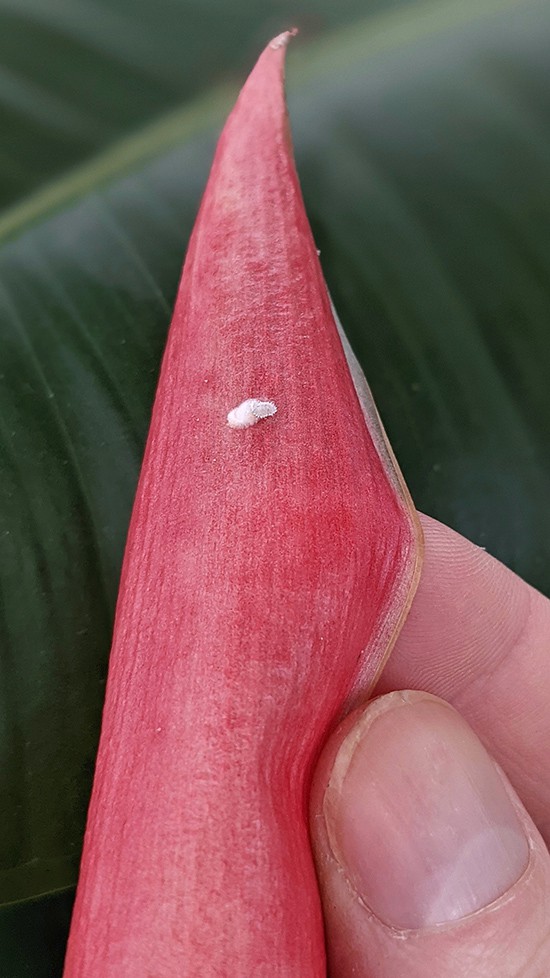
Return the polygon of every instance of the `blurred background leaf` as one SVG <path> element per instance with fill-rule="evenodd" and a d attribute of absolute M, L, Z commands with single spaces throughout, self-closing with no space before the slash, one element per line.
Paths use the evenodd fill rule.
<path fill-rule="evenodd" d="M 94 761 L 119 568 L 160 359 L 186 245 L 221 123 L 232 99 L 226 82 L 248 68 L 266 39 L 290 22 L 283 3 L 266 15 L 250 3 L 195 7 L 179 2 L 0 0 L 0 103 L 6 111 L 0 169 L 7 207 L 0 214 L 0 517 L 1 671 L 0 901 L 9 904 L 0 913 L 0 970 L 4 978 L 59 977 Z M 318 38 L 311 44 L 295 42 L 289 58 L 289 98 L 300 176 L 327 280 L 340 315 L 364 367 L 417 506 L 448 522 L 550 594 L 549 538 L 550 201 L 550 8 L 545 0 L 474 0 L 403 4 L 336 31 L 327 29 L 338 15 L 351 20 L 362 5 L 346 3 L 336 15 L 332 4 L 309 2 L 302 17 Z"/>
<path fill-rule="evenodd" d="M 267 39 L 298 22 L 304 37 L 313 37 L 368 12 L 406 5 L 415 0 L 271 0 L 270 5 L 250 0 L 17 0 L 0 0 L 0 130 L 4 137 L 0 154 L 0 207 L 8 205 L 75 164 L 90 157 L 121 135 L 201 92 L 214 82 L 237 79 L 251 66 Z"/>
<path fill-rule="evenodd" d="M 0 964 L 4 978 L 59 978 L 62 974 L 64 954 L 72 907 L 72 890 L 66 893 L 47 897 L 20 905 L 4 908 L 0 914 Z"/>

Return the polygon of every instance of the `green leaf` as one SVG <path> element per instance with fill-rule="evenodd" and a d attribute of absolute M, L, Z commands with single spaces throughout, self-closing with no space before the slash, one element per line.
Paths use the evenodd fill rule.
<path fill-rule="evenodd" d="M 251 67 L 257 53 L 269 38 L 297 22 L 306 38 L 380 7 L 402 6 L 414 0 L 303 0 L 278 0 L 270 6 L 250 0 L 233 0 L 216 8 L 196 0 L 61 0 L 0 0 L 0 130 L 3 136 L 0 157 L 0 208 L 14 202 L 56 175 L 112 143 L 117 137 L 204 90 L 210 83 L 238 75 Z"/>
<path fill-rule="evenodd" d="M 329 37 L 311 49 L 296 42 L 289 58 L 289 95 L 299 170 L 331 293 L 369 379 L 398 458 L 419 507 L 450 523 L 549 593 L 550 465 L 547 448 L 550 428 L 548 321 L 550 317 L 550 84 L 547 68 L 550 16 L 547 0 L 465 0 L 409 7 Z M 0 900 L 9 903 L 67 887 L 75 878 L 98 733 L 111 626 L 124 539 L 161 355 L 187 239 L 229 96 L 216 92 L 121 143 L 0 220 L 0 494 L 0 555 L 2 707 L 0 813 Z"/>
<path fill-rule="evenodd" d="M 64 955 L 72 908 L 73 894 L 69 892 L 6 908 L 0 912 L 0 956 L 2 978 L 61 978 Z"/>

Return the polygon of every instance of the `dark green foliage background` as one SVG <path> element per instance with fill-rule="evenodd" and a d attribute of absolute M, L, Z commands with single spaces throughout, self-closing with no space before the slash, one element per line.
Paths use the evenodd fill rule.
<path fill-rule="evenodd" d="M 459 529 L 550 594 L 549 544 L 550 318 L 550 8 L 545 0 L 468 0 L 371 4 L 366 19 L 364 1 L 276 3 L 267 15 L 252 1 L 200 5 L 178 0 L 85 0 L 53 4 L 44 0 L 0 0 L 0 501 L 0 698 L 0 972 L 4 978 L 59 978 L 97 739 L 117 583 L 125 536 L 161 356 L 183 257 L 217 135 L 240 80 L 269 36 L 296 22 L 303 28 L 289 55 L 288 88 L 297 159 L 306 201 L 332 296 L 366 372 L 398 458 L 419 507 Z"/>

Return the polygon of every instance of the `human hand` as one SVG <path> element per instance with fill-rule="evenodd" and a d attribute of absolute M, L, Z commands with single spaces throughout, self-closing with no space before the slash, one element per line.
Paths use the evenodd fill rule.
<path fill-rule="evenodd" d="M 540 978 L 550 975 L 550 857 L 546 844 L 550 839 L 550 602 L 486 553 L 437 522 L 422 517 L 427 547 L 423 574 L 411 612 L 375 693 L 384 694 L 349 716 L 328 741 L 315 774 L 311 805 L 311 830 L 325 916 L 330 978 Z"/>

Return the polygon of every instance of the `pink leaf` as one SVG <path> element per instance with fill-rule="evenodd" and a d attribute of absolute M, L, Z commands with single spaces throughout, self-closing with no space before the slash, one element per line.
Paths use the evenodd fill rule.
<path fill-rule="evenodd" d="M 374 408 L 358 395 L 331 307 L 295 172 L 283 93 L 284 51 L 288 34 L 269 44 L 245 85 L 222 134 L 189 247 L 168 340 L 128 538 L 119 595 L 100 745 L 64 978 L 321 978 L 325 973 L 322 920 L 307 832 L 307 794 L 312 766 L 329 729 L 355 697 L 372 687 L 407 610 L 419 571 L 419 532 L 411 503 L 386 446 Z"/>

